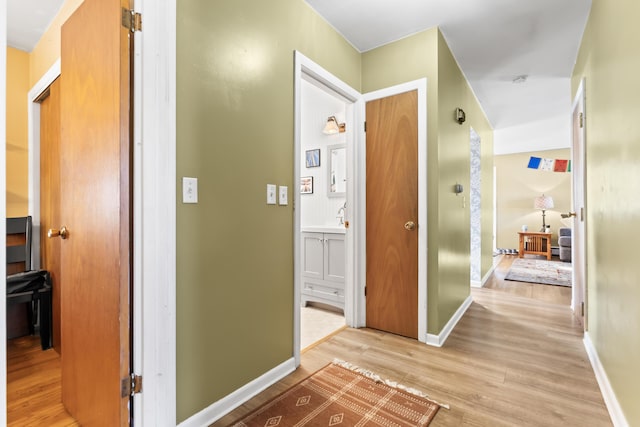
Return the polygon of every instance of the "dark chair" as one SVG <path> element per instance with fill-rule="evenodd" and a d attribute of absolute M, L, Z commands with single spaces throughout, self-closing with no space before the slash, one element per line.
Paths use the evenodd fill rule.
<path fill-rule="evenodd" d="M 23 264 L 22 271 L 7 276 L 6 289 L 7 306 L 15 304 L 27 304 L 27 310 L 29 333 L 35 334 L 36 325 L 40 326 L 39 331 L 42 349 L 46 350 L 52 346 L 52 285 L 49 272 L 45 270 L 31 270 L 32 217 L 7 218 L 6 224 L 7 237 L 11 235 L 24 235 L 24 243 L 7 246 L 6 254 L 7 266 L 14 264 Z"/>

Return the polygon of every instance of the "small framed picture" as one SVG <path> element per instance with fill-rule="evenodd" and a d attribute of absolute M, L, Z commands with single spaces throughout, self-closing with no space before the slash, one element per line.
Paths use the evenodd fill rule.
<path fill-rule="evenodd" d="M 307 150 L 306 153 L 306 167 L 308 168 L 319 167 L 320 165 L 320 149 L 315 149 L 311 150 Z"/>
<path fill-rule="evenodd" d="M 301 194 L 312 194 L 313 192 L 313 179 L 312 175 L 307 177 L 301 177 L 300 190 Z"/>

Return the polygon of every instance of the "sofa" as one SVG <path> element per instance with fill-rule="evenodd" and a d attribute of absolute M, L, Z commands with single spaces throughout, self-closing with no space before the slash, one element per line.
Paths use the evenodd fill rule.
<path fill-rule="evenodd" d="M 572 229 L 568 227 L 560 227 L 558 231 L 558 235 L 559 257 L 561 261 L 567 262 L 571 262 L 572 233 Z"/>

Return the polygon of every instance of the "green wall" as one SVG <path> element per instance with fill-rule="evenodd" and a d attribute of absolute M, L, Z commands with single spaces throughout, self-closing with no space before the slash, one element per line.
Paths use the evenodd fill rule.
<path fill-rule="evenodd" d="M 199 203 L 194 205 L 177 204 L 177 403 L 178 421 L 184 420 L 293 356 L 293 206 L 266 206 L 266 183 L 289 186 L 291 197 L 297 187 L 293 182 L 294 50 L 298 50 L 356 89 L 360 88 L 360 55 L 301 0 L 272 0 L 268 2 L 244 0 L 184 0 L 177 4 L 177 160 L 178 200 L 181 201 L 181 176 L 198 177 Z"/>
<path fill-rule="evenodd" d="M 589 20 L 573 75 L 572 90 L 574 95 L 582 78 L 586 80 L 586 208 L 588 309 L 587 313 L 588 331 L 629 425 L 640 425 L 640 406 L 638 402 L 640 377 L 640 288 L 638 281 L 640 270 L 635 244 L 640 240 L 640 207 L 637 196 L 640 192 L 640 123 L 640 104 L 637 99 L 640 92 L 640 58 L 636 48 L 640 43 L 640 27 L 637 22 L 640 11 L 640 4 L 635 0 L 622 0 L 616 1 L 594 0 Z"/>
<path fill-rule="evenodd" d="M 469 176 L 469 125 L 482 137 L 483 163 L 483 275 L 491 267 L 492 131 L 437 28 L 361 55 L 301 0 L 277 0 L 266 2 L 243 0 L 187 0 L 177 3 L 177 160 L 178 200 L 181 200 L 181 176 L 198 177 L 199 203 L 194 205 L 177 204 L 177 400 L 178 421 L 183 421 L 293 356 L 293 210 L 290 206 L 267 206 L 265 202 L 266 183 L 288 186 L 291 194 L 297 187 L 293 177 L 294 50 L 298 50 L 359 91 L 366 92 L 424 77 L 428 78 L 429 327 L 429 333 L 438 333 L 469 293 L 469 212 L 451 190 L 456 181 L 464 185 L 468 202 Z M 466 110 L 468 120 L 462 127 L 453 121 L 453 109 L 459 106 Z"/>
<path fill-rule="evenodd" d="M 364 53 L 362 57 L 362 89 L 364 93 L 421 78 L 427 77 L 427 95 L 428 241 L 428 333 L 437 334 L 469 295 L 470 291 L 469 240 L 469 215 L 470 125 L 480 135 L 482 142 L 482 244 L 483 248 L 482 275 L 491 268 L 492 239 L 493 159 L 493 132 L 439 30 L 435 28 Z M 462 107 L 467 114 L 467 120 L 462 126 L 453 120 L 455 107 Z M 463 183 L 465 190 L 463 195 L 457 196 L 452 192 L 455 183 Z"/>

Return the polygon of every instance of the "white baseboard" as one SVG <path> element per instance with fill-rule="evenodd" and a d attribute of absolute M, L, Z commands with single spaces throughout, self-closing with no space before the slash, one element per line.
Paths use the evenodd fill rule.
<path fill-rule="evenodd" d="M 593 369 L 602 394 L 606 405 L 614 426 L 617 427 L 628 427 L 629 425 L 626 419 L 612 388 L 605 370 L 600 360 L 596 350 L 590 338 L 589 334 L 585 332 L 583 340 L 585 348 Z"/>
<path fill-rule="evenodd" d="M 484 286 L 493 272 L 495 271 L 496 266 L 495 262 L 484 276 L 480 282 L 478 281 L 472 280 L 470 284 L 471 284 L 471 287 L 480 288 L 484 287 Z"/>
<path fill-rule="evenodd" d="M 179 424 L 180 427 L 203 427 L 208 426 L 273 384 L 280 380 L 295 370 L 295 363 L 294 358 L 291 358 L 259 377 L 218 401 L 187 419 Z"/>
<path fill-rule="evenodd" d="M 427 334 L 426 344 L 430 345 L 440 347 L 444 344 L 449 335 L 462 317 L 473 301 L 472 297 L 468 296 L 444 327 L 439 335 Z"/>

